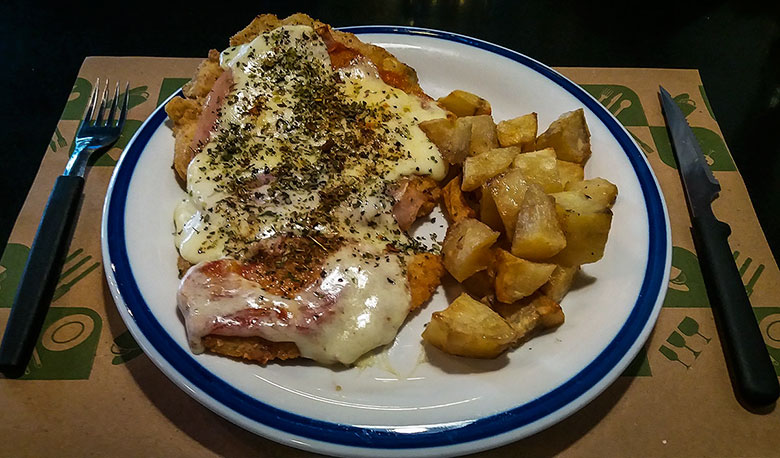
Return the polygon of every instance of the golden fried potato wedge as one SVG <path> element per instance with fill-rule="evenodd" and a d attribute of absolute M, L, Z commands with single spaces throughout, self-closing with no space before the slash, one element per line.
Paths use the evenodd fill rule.
<path fill-rule="evenodd" d="M 540 291 L 555 302 L 560 302 L 565 296 L 570 289 L 576 276 L 580 269 L 580 266 L 563 266 L 557 265 L 548 282 L 541 287 Z"/>
<path fill-rule="evenodd" d="M 490 103 L 485 99 L 469 92 L 461 90 L 454 90 L 448 95 L 437 100 L 443 107 L 459 117 L 482 115 L 490 115 L 492 111 Z"/>
<path fill-rule="evenodd" d="M 566 238 L 561 228 L 557 214 L 555 200 L 546 194 L 538 184 L 530 184 L 525 194 L 524 199 L 519 209 L 511 247 L 512 254 L 519 257 L 535 261 L 540 261 L 550 258 L 562 250 L 566 245 Z"/>
<path fill-rule="evenodd" d="M 465 191 L 471 191 L 476 189 L 493 177 L 507 170 L 515 158 L 521 151 L 519 147 L 509 147 L 505 148 L 496 148 L 480 154 L 472 156 L 466 158 L 463 164 L 463 182 L 461 187 Z"/>
<path fill-rule="evenodd" d="M 476 358 L 495 358 L 505 351 L 516 339 L 516 331 L 500 315 L 484 304 L 463 293 L 445 310 L 433 313 L 431 321 L 422 334 L 423 340 L 447 353 L 455 355 Z"/>
<path fill-rule="evenodd" d="M 486 269 L 478 272 L 465 279 L 461 284 L 465 291 L 474 297 L 484 298 L 485 297 L 494 295 L 494 286 L 495 274 L 490 266 Z"/>
<path fill-rule="evenodd" d="M 487 183 L 481 187 L 481 194 L 479 206 L 479 220 L 486 224 L 496 231 L 503 231 L 504 227 L 503 222 L 497 208 L 493 197 Z"/>
<path fill-rule="evenodd" d="M 557 166 L 560 180 L 564 190 L 567 190 L 566 186 L 572 183 L 575 183 L 584 180 L 584 169 L 582 165 L 567 161 L 557 160 Z"/>
<path fill-rule="evenodd" d="M 539 135 L 536 141 L 536 148 L 540 149 L 550 147 L 554 149 L 559 159 L 580 164 L 584 164 L 591 155 L 590 134 L 584 115 L 584 111 L 581 107 L 580 109 L 565 113 L 550 125 L 546 131 Z"/>
<path fill-rule="evenodd" d="M 531 152 L 527 152 L 516 156 L 512 164 L 512 168 L 517 168 L 523 171 L 527 182 L 539 184 L 546 193 L 550 193 L 563 191 L 563 187 L 561 183 L 560 178 L 555 151 L 550 147 L 545 149 Z"/>
<path fill-rule="evenodd" d="M 468 155 L 471 142 L 471 133 L 472 127 L 470 122 L 459 119 L 446 118 L 424 121 L 419 124 L 420 129 L 426 134 L 430 141 L 436 145 L 444 159 L 451 164 L 459 164 L 463 162 Z"/>
<path fill-rule="evenodd" d="M 457 222 L 450 226 L 444 239 L 442 246 L 443 261 L 446 269 L 454 278 L 460 282 L 477 272 L 486 269 L 492 260 L 492 253 L 490 248 L 496 241 L 501 233 L 492 230 L 489 226 L 475 219 L 469 218 Z"/>
<path fill-rule="evenodd" d="M 516 332 L 518 341 L 528 339 L 538 332 L 553 328 L 563 324 L 565 317 L 559 303 L 538 292 L 519 301 L 508 304 L 498 302 L 494 303 L 494 310 L 508 322 Z"/>
<path fill-rule="evenodd" d="M 612 211 L 604 204 L 585 195 L 583 191 L 566 191 L 559 193 L 552 194 L 556 202 L 556 209 L 561 226 L 567 241 L 566 247 L 560 252 L 547 261 L 565 266 L 574 266 L 594 262 L 602 259 L 612 220 Z"/>
<path fill-rule="evenodd" d="M 492 197 L 498 213 L 503 224 L 506 235 L 511 240 L 513 236 L 519 210 L 521 204 L 524 198 L 528 185 L 522 171 L 518 169 L 509 169 L 508 171 L 490 180 L 487 184 L 487 189 Z"/>
<path fill-rule="evenodd" d="M 500 146 L 504 147 L 511 146 L 519 146 L 525 151 L 530 151 L 534 149 L 538 126 L 537 113 L 533 112 L 519 117 L 499 122 L 497 126 L 497 135 Z"/>
<path fill-rule="evenodd" d="M 469 155 L 477 155 L 499 147 L 497 136 L 496 125 L 491 115 L 480 115 L 478 116 L 471 116 L 460 118 L 461 122 L 471 124 L 471 133 L 469 151 Z"/>
<path fill-rule="evenodd" d="M 588 197 L 595 200 L 609 208 L 613 206 L 616 200 L 618 193 L 618 189 L 614 184 L 603 178 L 599 177 L 578 182 L 567 184 L 566 189 L 568 191 L 581 191 Z"/>
<path fill-rule="evenodd" d="M 445 208 L 447 214 L 452 222 L 456 222 L 468 218 L 475 218 L 477 215 L 475 210 L 470 206 L 461 189 L 461 177 L 459 174 L 443 187 L 441 192 L 442 202 Z"/>
<path fill-rule="evenodd" d="M 497 249 L 495 259 L 495 295 L 499 302 L 511 303 L 528 296 L 532 294 L 548 281 L 556 266 L 555 264 L 538 263 L 519 258 L 504 250 Z"/>

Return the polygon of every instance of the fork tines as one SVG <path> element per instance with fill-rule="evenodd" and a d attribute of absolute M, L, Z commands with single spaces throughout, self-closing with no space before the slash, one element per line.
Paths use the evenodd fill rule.
<path fill-rule="evenodd" d="M 84 117 L 84 122 L 99 127 L 114 127 L 114 122 L 116 121 L 116 126 L 121 127 L 124 122 L 128 108 L 129 90 L 129 81 L 125 86 L 123 101 L 118 120 L 115 120 L 116 112 L 119 104 L 120 92 L 120 85 L 118 81 L 115 86 L 114 95 L 109 108 L 109 80 L 106 81 L 95 119 L 92 119 L 97 104 L 100 91 L 100 79 L 98 78 L 93 89 L 87 111 Z M 107 106 L 109 109 L 107 119 L 103 118 Z"/>

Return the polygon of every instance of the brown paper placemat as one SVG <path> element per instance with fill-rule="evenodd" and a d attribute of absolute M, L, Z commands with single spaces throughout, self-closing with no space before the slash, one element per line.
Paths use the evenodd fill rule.
<path fill-rule="evenodd" d="M 0 379 L 0 406 L 5 418 L 0 427 L 4 455 L 189 455 L 300 456 L 306 454 L 249 433 L 207 410 L 168 380 L 140 350 L 119 316 L 105 283 L 100 248 L 100 225 L 105 191 L 122 148 L 156 106 L 189 79 L 200 59 L 91 57 L 85 60 L 36 179 L 0 261 L 0 326 L 5 327 L 15 290 L 53 182 L 65 167 L 77 126 L 97 77 L 132 81 L 129 117 L 121 139 L 108 153 L 100 157 L 89 170 L 80 217 L 52 307 L 26 374 L 19 380 Z M 688 213 L 657 96 L 658 84 L 665 86 L 684 110 L 723 189 L 715 205 L 715 214 L 733 228 L 730 243 L 775 367 L 780 375 L 780 273 L 755 215 L 744 184 L 724 142 L 696 70 L 561 68 L 562 72 L 598 99 L 627 127 L 648 158 L 661 185 L 670 213 L 673 244 L 673 264 L 668 294 L 656 326 L 647 344 L 623 375 L 599 397 L 566 420 L 534 436 L 480 455 L 501 456 L 512 454 L 582 456 L 608 456 L 616 454 L 669 455 L 767 456 L 780 454 L 780 413 L 748 414 L 734 398 L 690 234 Z"/>

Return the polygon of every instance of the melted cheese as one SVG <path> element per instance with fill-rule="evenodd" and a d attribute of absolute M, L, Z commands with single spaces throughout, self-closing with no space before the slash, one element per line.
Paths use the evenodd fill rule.
<path fill-rule="evenodd" d="M 221 53 L 220 66 L 232 76 L 233 85 L 220 107 L 215 126 L 207 143 L 189 164 L 187 176 L 188 197 L 174 209 L 175 241 L 182 257 L 194 265 L 180 284 L 178 304 L 184 316 L 191 345 L 195 351 L 202 351 L 201 338 L 209 333 L 259 337 L 278 342 L 295 342 L 303 356 L 325 363 L 350 364 L 367 351 L 391 342 L 409 311 L 411 298 L 401 257 L 386 253 L 388 243 L 401 250 L 416 243 L 399 228 L 393 216 L 393 187 L 402 176 L 427 175 L 441 181 L 448 169 L 438 150 L 418 126 L 419 122 L 443 117 L 447 114 L 435 104 L 387 85 L 370 62 L 358 59 L 349 67 L 333 70 L 325 43 L 309 26 L 283 26 Z M 234 272 L 226 278 L 213 278 L 203 271 L 208 262 L 224 258 L 251 258 L 252 245 L 264 240 L 291 235 L 343 240 L 343 248 L 326 259 L 322 277 L 290 299 L 273 295 Z M 383 262 L 366 262 L 363 253 L 372 259 L 382 256 Z"/>
<path fill-rule="evenodd" d="M 189 165 L 187 183 L 189 197 L 175 209 L 176 243 L 182 257 L 193 263 L 229 256 L 240 257 L 252 242 L 283 233 L 315 232 L 328 236 L 355 238 L 385 246 L 388 242 L 409 243 L 407 237 L 399 231 L 391 213 L 393 204 L 386 187 L 404 175 L 429 175 L 438 180 L 443 179 L 448 170 L 436 147 L 418 127 L 419 122 L 444 117 L 446 113 L 434 103 L 428 102 L 386 84 L 371 65 L 363 61 L 337 71 L 332 69 L 325 44 L 311 28 L 306 26 L 285 26 L 259 36 L 249 43 L 222 51 L 220 65 L 232 74 L 234 86 L 220 110 L 216 127 L 210 141 Z M 344 201 L 323 203 L 323 196 Z M 342 189 L 355 189 L 344 198 Z M 312 221 L 304 221 L 302 215 L 308 215 Z"/>
<path fill-rule="evenodd" d="M 191 269 L 183 279 L 179 294 L 179 306 L 185 319 L 191 346 L 196 352 L 203 351 L 201 338 L 208 334 L 243 335 L 259 336 L 271 341 L 296 343 L 302 356 L 327 364 L 337 363 L 351 364 L 368 350 L 391 342 L 408 313 L 410 292 L 397 255 L 382 255 L 379 263 L 353 256 L 354 252 L 382 254 L 369 246 L 344 247 L 329 257 L 324 266 L 322 279 L 289 299 L 270 294 L 235 272 L 219 278 L 203 274 L 203 263 Z M 260 310 L 272 311 L 247 318 L 247 313 Z"/>

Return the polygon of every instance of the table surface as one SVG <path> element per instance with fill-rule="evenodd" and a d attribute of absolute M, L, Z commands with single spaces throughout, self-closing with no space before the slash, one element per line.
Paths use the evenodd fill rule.
<path fill-rule="evenodd" d="M 9 58 L 10 70 L 1 74 L 9 93 L 3 98 L 5 163 L 0 172 L 0 248 L 4 244 L 49 142 L 85 55 L 203 56 L 210 47 L 220 47 L 257 12 L 273 12 L 282 16 L 299 10 L 338 26 L 365 24 L 403 24 L 455 31 L 504 45 L 557 67 L 657 67 L 698 69 L 719 125 L 753 197 L 754 204 L 776 253 L 780 242 L 780 219 L 772 212 L 774 199 L 761 197 L 780 188 L 780 167 L 769 132 L 778 119 L 780 98 L 777 44 L 780 37 L 780 15 L 719 2 L 712 3 L 704 10 L 683 11 L 670 2 L 627 9 L 558 4 L 553 18 L 542 3 L 463 2 L 385 1 L 368 13 L 364 3 L 355 3 L 354 13 L 348 2 L 284 3 L 284 9 L 271 3 L 213 13 L 206 28 L 201 12 L 168 3 L 153 14 L 140 6 L 124 15 L 129 30 L 119 36 L 113 9 L 85 8 L 90 13 L 79 23 L 74 11 L 36 10 L 24 5 L 0 5 L 0 47 Z M 667 416 L 674 410 L 695 405 L 701 418 L 730 418 L 731 448 L 720 448 L 724 455 L 738 455 L 740 448 L 754 443 L 758 450 L 777 450 L 769 438 L 777 423 L 766 417 L 747 413 L 733 401 L 719 350 L 709 350 L 696 360 L 711 340 L 718 342 L 708 307 L 687 302 L 683 308 L 670 293 L 645 357 L 654 364 L 653 377 L 621 378 L 585 412 L 517 447 L 550 453 L 547 443 L 562 442 L 562 450 L 576 442 L 581 446 L 568 451 L 604 450 L 603 440 L 630 432 L 651 429 L 657 433 L 645 439 L 655 447 L 675 442 L 678 449 L 708 450 L 715 437 L 722 436 L 725 428 L 696 422 L 688 429 L 686 416 Z M 104 377 L 117 364 L 113 346 L 127 333 L 109 312 L 115 308 L 80 300 L 85 296 L 68 295 L 52 310 L 89 313 L 112 329 L 101 336 L 94 375 L 80 385 L 66 382 L 53 389 L 50 380 L 26 381 L 46 394 L 41 401 L 55 418 L 63 409 L 45 402 L 55 396 L 73 400 L 74 391 L 89 385 L 90 395 L 104 400 L 114 392 L 100 383 L 127 389 L 127 402 L 110 401 L 117 411 L 127 413 L 130 405 L 147 415 L 148 429 L 135 425 L 134 433 L 146 437 L 149 431 L 186 425 L 191 419 L 169 414 L 174 410 L 186 416 L 203 411 L 162 376 L 146 358 L 138 358 L 125 368 L 110 372 L 123 383 Z M 696 373 L 687 364 L 664 359 L 658 349 L 686 320 L 700 324 L 700 347 L 695 347 Z M 780 305 L 775 302 L 778 272 L 763 248 L 752 254 L 762 271 L 769 264 L 753 303 L 763 308 L 756 315 L 780 317 Z M 28 398 L 11 395 L 23 386 L 9 383 L 3 386 L 13 405 L 8 410 L 33 414 Z M 732 214 L 736 243 L 748 244 L 759 237 Z M 676 251 L 689 246 L 686 221 L 676 226 Z M 656 413 L 630 422 L 615 421 L 628 411 L 646 411 L 651 404 Z M 102 277 L 94 274 L 81 284 L 81 291 L 101 291 Z M 730 197 L 720 202 L 744 202 L 744 197 L 734 198 L 741 185 L 729 187 L 728 174 L 721 174 Z M 586 419 L 603 417 L 607 411 L 613 411 L 612 421 L 597 427 Z M 648 397 L 635 395 L 653 385 L 674 386 L 673 391 L 653 390 Z M 194 447 L 210 447 L 185 436 L 179 433 L 179 443 Z M 676 215 L 685 214 L 680 192 L 669 201 L 678 203 Z M 645 107 L 651 107 L 652 90 L 645 87 Z M 668 173 L 658 175 L 674 185 L 675 172 Z M 128 426 L 127 418 L 112 422 L 121 429 Z M 712 381 L 704 390 L 695 383 L 704 379 Z M 92 194 L 90 202 L 100 202 L 103 193 Z M 76 24 L 91 23 L 89 31 L 79 30 Z M 26 233 L 33 234 L 28 211 Z M 258 443 L 245 437 L 241 447 Z M 43 207 L 42 192 L 38 194 L 37 208 Z M 561 431 L 568 431 L 569 440 L 560 440 Z M 99 166 L 89 176 L 100 178 Z M 154 406 L 137 401 L 149 398 Z M 203 415 L 211 426 L 212 415 Z M 155 440 L 167 439 L 164 432 Z"/>
<path fill-rule="evenodd" d="M 749 2 L 708 2 L 706 7 L 663 0 L 627 6 L 562 1 L 552 8 L 545 2 L 486 1 L 386 0 L 367 7 L 365 1 L 272 2 L 258 1 L 210 14 L 207 21 L 201 11 L 184 3 L 156 2 L 153 13 L 139 4 L 120 10 L 101 4 L 68 9 L 40 7 L 36 2 L 4 2 L 0 9 L 0 47 L 8 69 L 0 74 L 2 85 L 8 92 L 0 99 L 3 127 L 0 131 L 3 165 L 0 169 L 0 247 L 4 246 L 69 94 L 82 60 L 89 55 L 120 55 L 197 57 L 222 44 L 252 16 L 263 11 L 283 16 L 300 10 L 335 26 L 371 24 L 398 24 L 440 29 L 469 35 L 509 47 L 552 66 L 698 68 L 717 120 L 750 192 L 756 211 L 775 254 L 780 253 L 780 214 L 774 196 L 780 191 L 780 155 L 772 134 L 780 122 L 780 8 L 753 7 Z M 122 17 L 127 31 L 119 33 Z"/>

